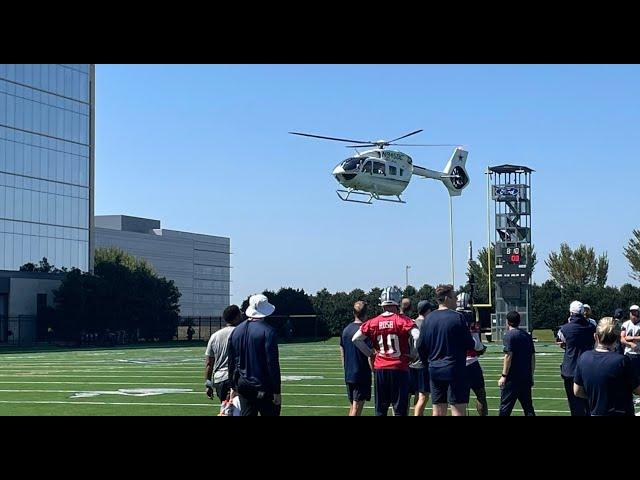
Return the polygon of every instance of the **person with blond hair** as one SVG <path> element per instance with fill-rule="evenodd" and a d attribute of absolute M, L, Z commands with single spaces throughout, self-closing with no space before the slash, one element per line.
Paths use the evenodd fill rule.
<path fill-rule="evenodd" d="M 352 341 L 352 338 L 366 320 L 367 310 L 367 304 L 363 301 L 356 301 L 353 306 L 353 321 L 345 327 L 340 338 L 340 352 L 345 375 L 345 381 L 347 389 L 347 394 L 350 405 L 349 416 L 361 416 L 365 401 L 371 401 L 372 381 L 372 375 L 368 357 L 360 351 Z M 372 346 L 371 342 L 367 338 L 366 342 L 368 347 Z"/>
<path fill-rule="evenodd" d="M 596 342 L 596 348 L 583 353 L 578 360 L 575 372 L 573 389 L 576 396 L 588 400 L 591 416 L 634 416 L 633 393 L 640 394 L 640 379 L 635 375 L 629 357 L 616 352 L 616 342 L 620 335 L 619 329 L 612 317 L 605 317 L 600 320 L 594 335 Z"/>

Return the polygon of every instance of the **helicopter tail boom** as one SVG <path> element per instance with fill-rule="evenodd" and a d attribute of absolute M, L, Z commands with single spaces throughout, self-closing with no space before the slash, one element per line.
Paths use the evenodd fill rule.
<path fill-rule="evenodd" d="M 440 172 L 420 167 L 414 164 L 413 169 L 413 174 L 426 178 L 440 180 L 448 190 L 450 196 L 460 196 L 463 189 L 469 185 L 470 179 L 465 167 L 468 152 L 459 147 L 454 150 L 452 155 L 445 166 L 444 170 Z"/>

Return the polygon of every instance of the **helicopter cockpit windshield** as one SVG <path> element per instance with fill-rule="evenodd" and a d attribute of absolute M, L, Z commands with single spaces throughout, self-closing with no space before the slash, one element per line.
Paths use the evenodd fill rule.
<path fill-rule="evenodd" d="M 345 172 L 350 171 L 359 170 L 362 163 L 363 159 L 362 157 L 353 157 L 345 160 L 342 164 L 342 168 L 343 168 Z"/>

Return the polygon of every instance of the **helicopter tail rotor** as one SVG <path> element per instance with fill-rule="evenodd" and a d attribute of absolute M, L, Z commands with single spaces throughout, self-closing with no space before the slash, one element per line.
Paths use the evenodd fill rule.
<path fill-rule="evenodd" d="M 454 151 L 447 163 L 443 171 L 439 172 L 414 165 L 413 174 L 426 178 L 430 178 L 442 181 L 449 192 L 449 196 L 460 196 L 462 192 L 470 183 L 470 179 L 466 167 L 466 163 L 468 152 L 458 146 Z"/>

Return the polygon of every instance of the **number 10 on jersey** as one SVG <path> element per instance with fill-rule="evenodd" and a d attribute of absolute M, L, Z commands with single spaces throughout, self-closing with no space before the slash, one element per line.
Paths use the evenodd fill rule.
<path fill-rule="evenodd" d="M 380 354 L 392 358 L 396 358 L 401 356 L 399 338 L 397 334 L 386 334 L 382 335 L 378 335 L 377 340 L 379 347 Z"/>

